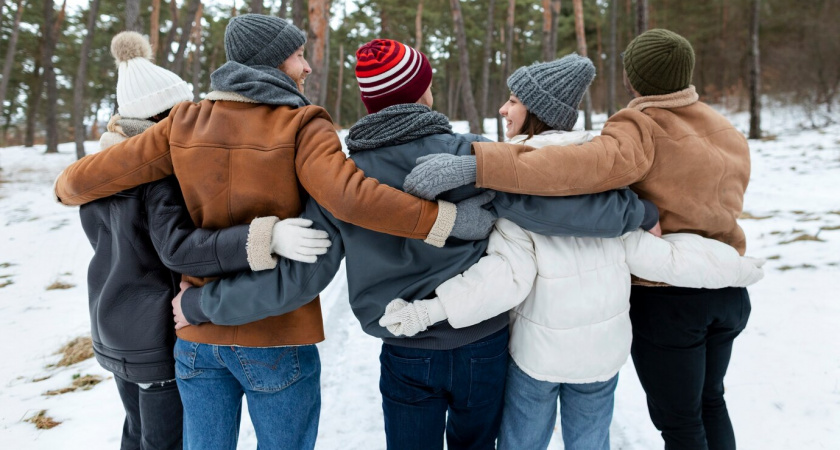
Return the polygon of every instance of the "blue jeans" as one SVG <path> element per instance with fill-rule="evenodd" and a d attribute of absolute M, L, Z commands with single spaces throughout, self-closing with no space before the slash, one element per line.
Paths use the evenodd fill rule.
<path fill-rule="evenodd" d="M 558 397 L 560 404 L 561 426 L 565 450 L 610 450 L 609 429 L 613 414 L 614 394 L 617 385 L 618 375 L 607 381 L 581 384 L 555 383 L 537 380 L 526 374 L 511 360 L 508 370 L 504 410 L 499 439 L 499 449 L 547 449 L 556 423 L 557 405 Z"/>
<path fill-rule="evenodd" d="M 509 333 L 506 328 L 474 343 L 451 350 L 432 350 L 408 348 L 384 344 L 380 355 L 381 367 L 380 390 L 382 395 L 387 445 L 389 449 L 410 450 L 431 450 L 443 448 L 443 436 L 445 432 L 448 449 L 493 449 L 501 420 L 506 370 L 508 357 L 507 348 Z"/>
<path fill-rule="evenodd" d="M 259 348 L 255 347 L 221 346 L 195 343 L 178 339 L 175 346 L 176 377 L 184 409 L 183 445 L 188 450 L 235 449 L 238 438 L 243 394 L 247 397 L 249 411 L 258 439 L 258 449 L 313 449 L 317 435 L 320 407 L 320 359 L 315 345 Z"/>

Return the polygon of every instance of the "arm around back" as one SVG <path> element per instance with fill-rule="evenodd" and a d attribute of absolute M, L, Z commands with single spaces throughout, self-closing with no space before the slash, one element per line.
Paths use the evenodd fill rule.
<path fill-rule="evenodd" d="M 59 176 L 55 184 L 55 194 L 61 203 L 70 206 L 80 205 L 150 182 L 159 180 L 173 173 L 169 142 L 172 121 L 170 117 L 174 115 L 179 105 L 173 108 L 171 115 L 140 134 L 97 153 L 86 156 L 67 167 Z"/>
<path fill-rule="evenodd" d="M 296 167 L 299 180 L 308 193 L 321 205 L 338 219 L 361 227 L 388 234 L 415 239 L 437 238 L 433 245 L 441 246 L 454 225 L 454 216 L 448 224 L 438 220 L 439 204 L 417 198 L 367 177 L 342 151 L 340 141 L 329 118 L 321 108 L 311 107 L 302 119 L 296 142 Z"/>
<path fill-rule="evenodd" d="M 474 143 L 473 147 L 477 160 L 476 186 L 514 193 L 555 196 L 565 196 L 601 192 L 630 185 L 642 179 L 650 168 L 654 157 L 654 122 L 645 114 L 636 110 L 624 109 L 609 119 L 599 136 L 587 143 L 567 146 L 550 145 L 538 148 L 506 143 Z"/>

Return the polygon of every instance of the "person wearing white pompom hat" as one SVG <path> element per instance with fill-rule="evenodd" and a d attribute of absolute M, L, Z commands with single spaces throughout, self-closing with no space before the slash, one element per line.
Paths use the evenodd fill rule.
<path fill-rule="evenodd" d="M 88 284 L 92 339 L 95 356 L 102 367 L 112 372 L 126 413 L 120 448 L 182 449 L 182 403 L 175 379 L 173 351 L 175 340 L 170 301 L 178 291 L 180 272 L 195 276 L 215 276 L 239 271 L 265 269 L 250 263 L 254 260 L 245 247 L 250 235 L 246 224 L 215 231 L 194 228 L 176 178 L 172 176 L 81 206 L 80 212 L 83 227 L 94 249 L 88 273 Z M 165 117 L 174 105 L 193 99 L 191 90 L 181 77 L 150 62 L 151 48 L 147 40 L 137 32 L 121 32 L 112 39 L 111 50 L 118 67 L 117 95 L 120 114 L 113 116 L 100 140 L 102 150 L 141 133 Z"/>

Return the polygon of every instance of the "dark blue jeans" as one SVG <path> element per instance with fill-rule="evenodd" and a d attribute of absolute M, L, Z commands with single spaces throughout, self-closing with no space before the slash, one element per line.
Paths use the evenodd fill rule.
<path fill-rule="evenodd" d="M 729 288 L 713 290 L 670 287 L 653 287 L 633 286 L 631 293 L 631 307 L 630 314 L 633 327 L 632 358 L 642 386 L 646 392 L 649 412 L 653 423 L 661 432 L 667 450 L 734 450 L 736 444 L 733 430 L 724 398 L 724 379 L 729 363 L 734 340 L 745 327 L 751 310 L 749 296 L 745 288 Z"/>
<path fill-rule="evenodd" d="M 501 421 L 508 356 L 507 348 L 509 333 L 507 327 L 477 342 L 451 350 L 430 350 L 409 348 L 383 344 L 380 357 L 381 367 L 380 390 L 382 395 L 387 445 L 389 449 L 408 450 L 427 450 L 442 449 L 444 431 L 449 450 L 472 449 L 494 449 Z"/>
<path fill-rule="evenodd" d="M 115 374 L 114 378 L 126 413 L 120 449 L 125 450 L 180 450 L 182 446 L 182 412 L 181 400 L 175 380 L 169 380 L 142 386 L 136 383 L 126 380 Z"/>

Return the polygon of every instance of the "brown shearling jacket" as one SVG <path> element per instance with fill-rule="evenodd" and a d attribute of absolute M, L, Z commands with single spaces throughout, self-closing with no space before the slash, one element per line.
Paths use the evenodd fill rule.
<path fill-rule="evenodd" d="M 477 186 L 515 193 L 562 196 L 594 193 L 629 186 L 642 198 L 652 201 L 659 207 L 662 233 L 690 232 L 729 244 L 743 255 L 746 249 L 745 234 L 736 221 L 743 209 L 743 199 L 750 175 L 750 158 L 747 140 L 726 118 L 699 100 L 693 85 L 686 89 L 672 94 L 636 98 L 627 107 L 609 118 L 600 135 L 587 143 L 576 146 L 547 146 L 539 148 L 501 143 L 473 143 L 477 161 Z"/>
<path fill-rule="evenodd" d="M 454 223 L 454 205 L 424 201 L 368 178 L 344 154 L 330 118 L 324 109 L 313 105 L 299 108 L 258 104 L 234 93 L 213 92 L 199 104 L 187 102 L 175 106 L 168 117 L 139 135 L 98 153 L 86 156 L 65 169 L 56 181 L 55 194 L 64 205 L 80 205 L 175 173 L 191 216 L 197 227 L 215 229 L 250 223 L 259 216 L 295 217 L 301 214 L 303 190 L 339 219 L 368 229 L 409 238 L 426 239 L 430 244 L 442 246 Z M 178 336 L 193 342 L 257 347 L 312 344 L 324 339 L 318 298 L 290 313 L 235 327 L 206 324 L 179 329 Z M 184 277 L 194 285 L 202 286 L 208 279 Z M 261 239 L 270 239 L 271 226 L 261 231 Z"/>

